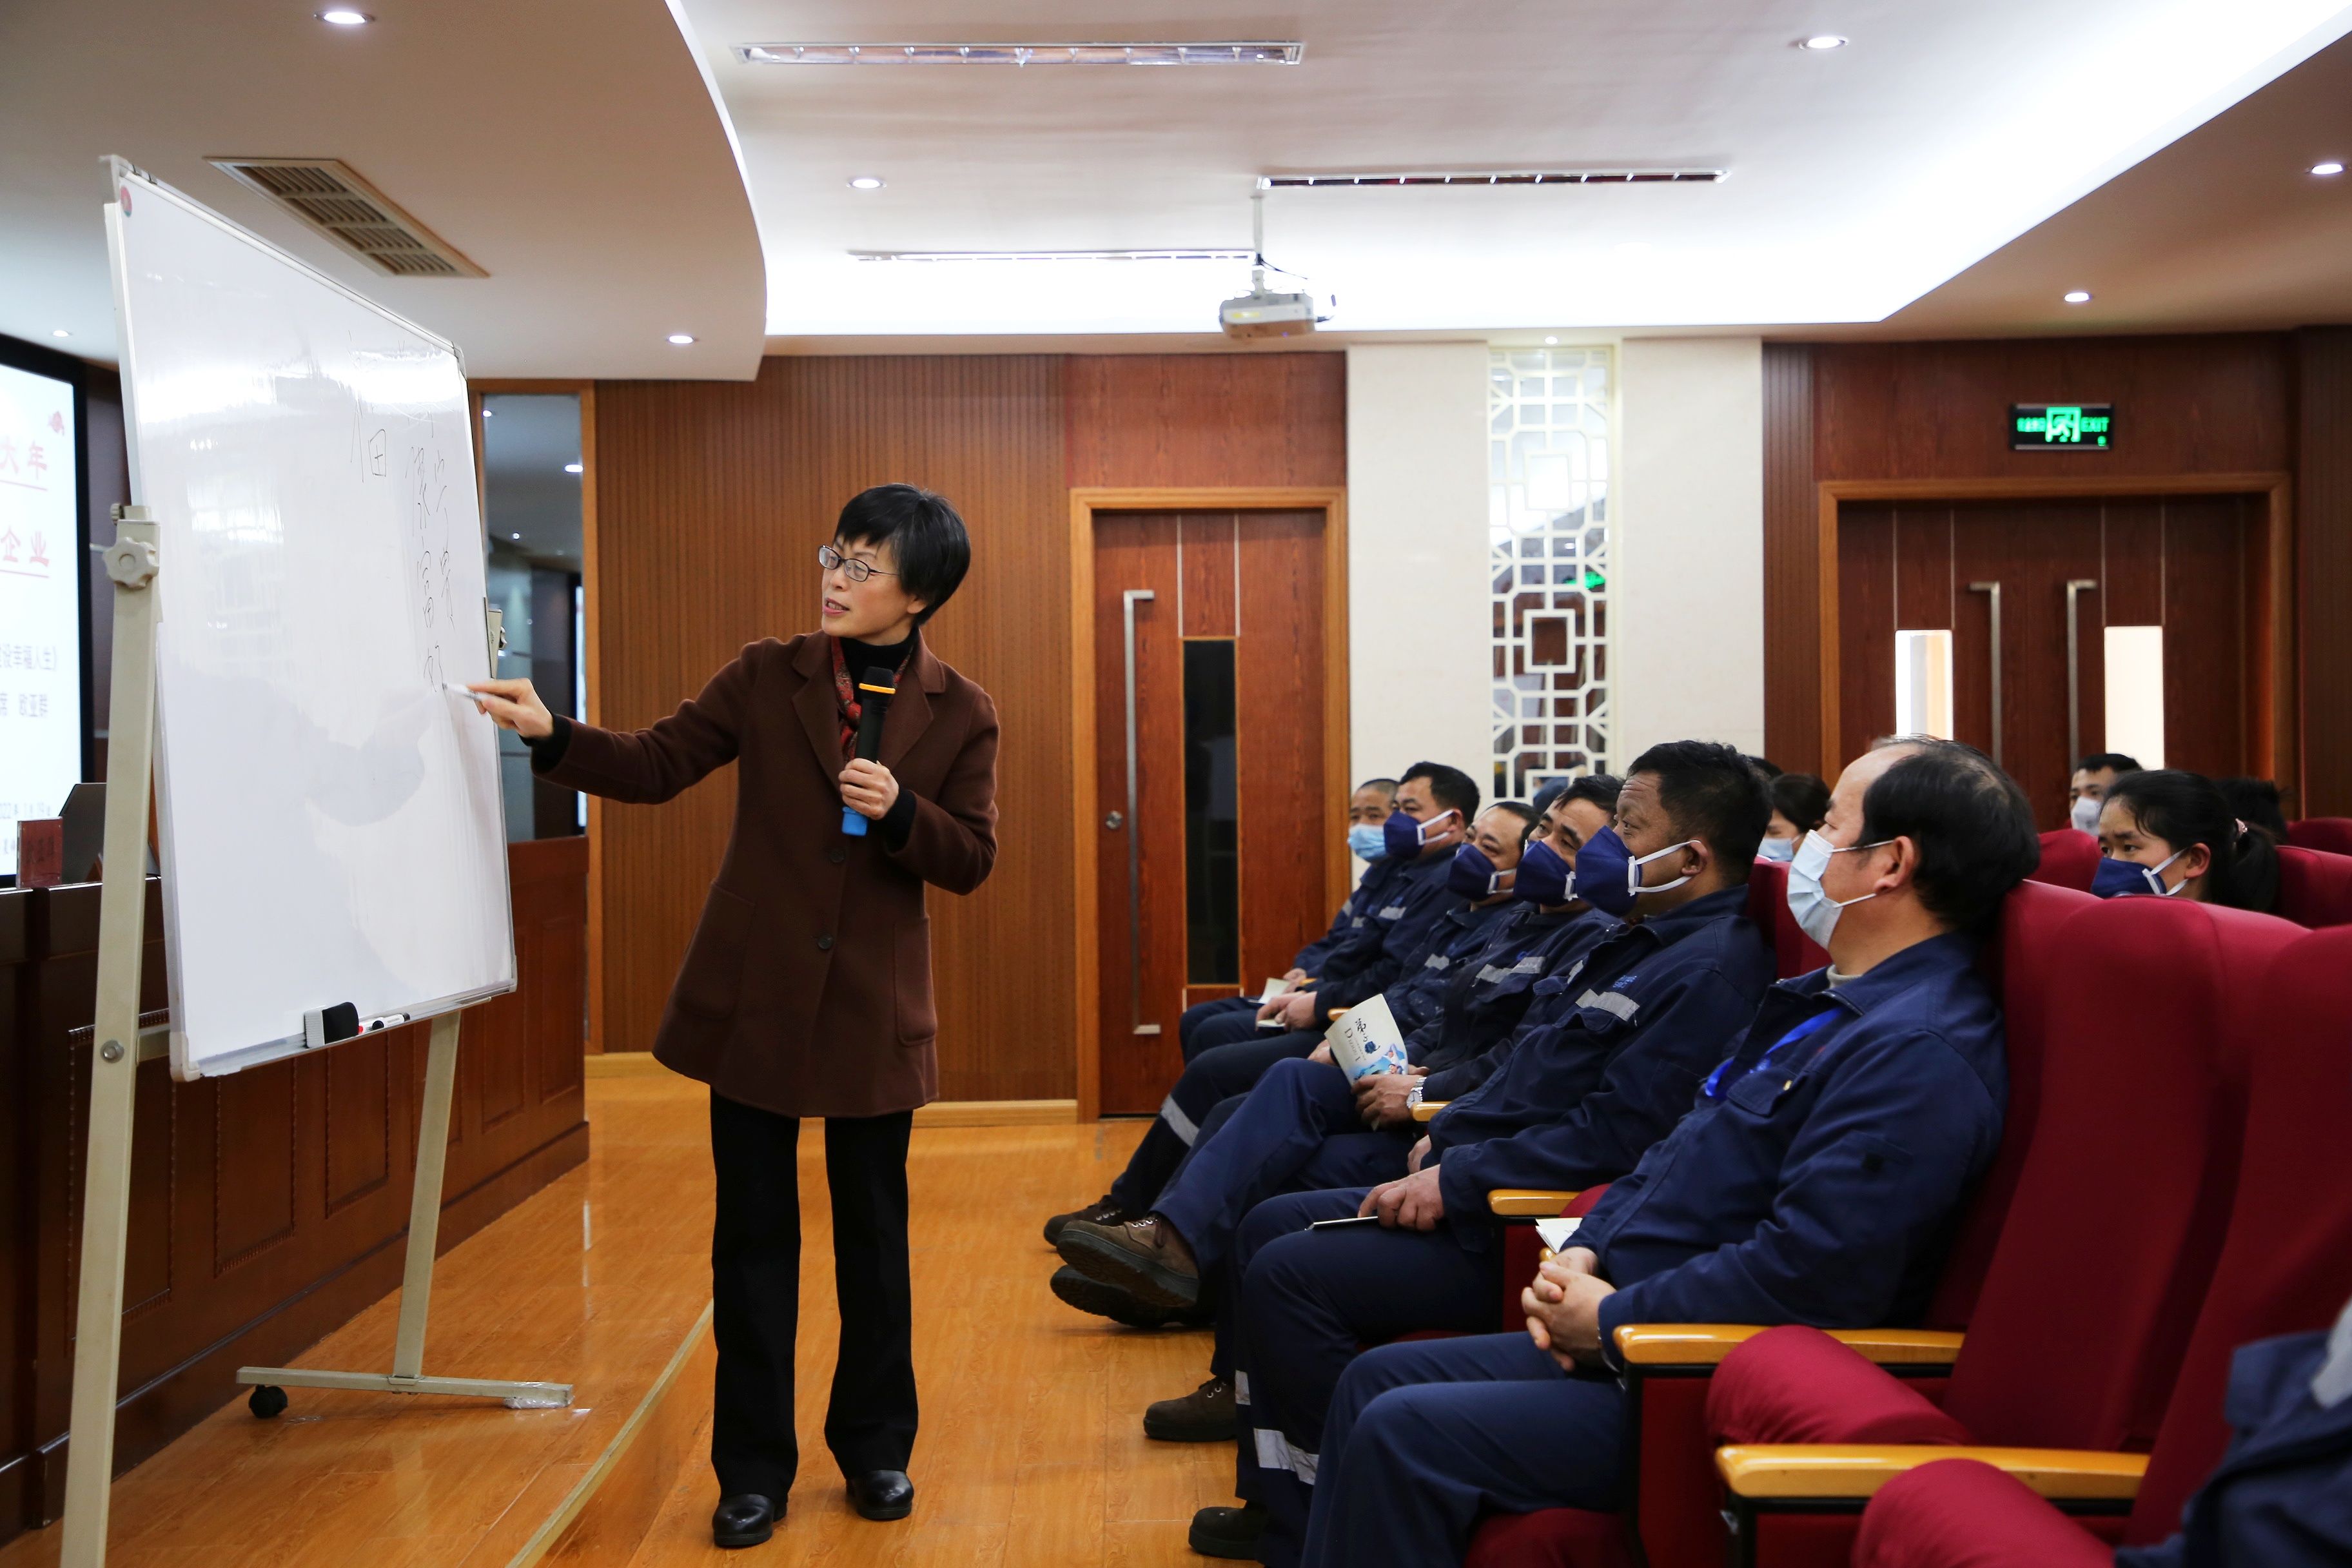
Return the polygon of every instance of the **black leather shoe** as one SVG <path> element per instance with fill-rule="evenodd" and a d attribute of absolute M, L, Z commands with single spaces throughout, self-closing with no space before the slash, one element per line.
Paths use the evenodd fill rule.
<path fill-rule="evenodd" d="M 711 1526 L 714 1546 L 729 1549 L 751 1547 L 768 1542 L 772 1534 L 777 1510 L 770 1499 L 760 1494 L 736 1494 L 723 1498 L 713 1513 Z"/>
<path fill-rule="evenodd" d="M 1188 1531 L 1188 1544 L 1193 1552 L 1214 1558 L 1248 1561 L 1256 1559 L 1256 1544 L 1267 1527 L 1269 1517 L 1264 1505 L 1253 1502 L 1241 1507 L 1213 1506 L 1197 1510 Z"/>
<path fill-rule="evenodd" d="M 1056 1299 L 1079 1310 L 1132 1328 L 1155 1329 L 1170 1325 L 1189 1328 L 1208 1326 L 1213 1321 L 1213 1312 L 1199 1307 L 1187 1310 L 1144 1303 L 1124 1289 L 1093 1280 L 1066 1264 L 1050 1278 L 1049 1285 Z"/>
<path fill-rule="evenodd" d="M 913 1511 L 915 1492 L 911 1480 L 903 1471 L 885 1469 L 867 1472 L 847 1479 L 848 1496 L 856 1511 L 867 1521 L 885 1521 L 907 1518 Z"/>

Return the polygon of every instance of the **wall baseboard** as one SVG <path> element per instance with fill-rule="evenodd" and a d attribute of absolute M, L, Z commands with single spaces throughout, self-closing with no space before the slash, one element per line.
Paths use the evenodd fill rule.
<path fill-rule="evenodd" d="M 1079 1121 L 1076 1099 L 940 1101 L 919 1108 L 914 1115 L 915 1128 L 962 1128 L 1001 1126 L 1070 1125 Z M 677 1077 L 647 1052 L 589 1053 L 583 1058 L 585 1077 L 590 1079 Z"/>

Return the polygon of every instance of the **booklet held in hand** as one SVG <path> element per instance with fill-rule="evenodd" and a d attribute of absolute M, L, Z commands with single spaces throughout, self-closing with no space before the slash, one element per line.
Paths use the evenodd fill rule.
<path fill-rule="evenodd" d="M 1331 1045 L 1334 1059 L 1351 1081 L 1372 1074 L 1404 1070 L 1408 1060 L 1402 1037 L 1384 996 L 1376 994 L 1366 1002 L 1348 1010 L 1327 1029 L 1325 1039 Z"/>

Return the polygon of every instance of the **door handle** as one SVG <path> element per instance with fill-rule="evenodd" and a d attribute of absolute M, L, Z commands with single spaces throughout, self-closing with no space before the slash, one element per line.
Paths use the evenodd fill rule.
<path fill-rule="evenodd" d="M 2067 760 L 2070 770 L 2084 754 L 2080 742 L 2079 598 L 2083 591 L 2098 591 L 2099 584 L 2093 579 L 2074 579 L 2065 582 L 2066 663 L 2068 710 L 2068 739 Z"/>
<path fill-rule="evenodd" d="M 1130 822 L 1137 816 L 1139 795 L 1139 732 L 1138 711 L 1137 605 L 1156 599 L 1152 589 L 1130 589 L 1123 592 L 1124 679 L 1126 745 L 1126 816 Z M 1128 834 L 1130 992 L 1132 1033 L 1137 1036 L 1158 1036 L 1162 1031 L 1159 1023 L 1146 1023 L 1141 1017 L 1139 862 L 1139 833 Z M 1110 820 L 1107 826 L 1116 828 L 1118 823 Z"/>
<path fill-rule="evenodd" d="M 1105 830 L 1117 831 L 1124 825 L 1125 818 L 1119 811 L 1114 810 L 1107 815 L 1103 824 Z"/>
<path fill-rule="evenodd" d="M 2003 766 L 2001 599 L 2001 584 L 1997 581 L 1970 583 L 1966 586 L 1970 593 L 1982 592 L 1989 595 L 1990 648 L 1990 675 L 1991 720 L 1990 757 L 1997 768 Z"/>

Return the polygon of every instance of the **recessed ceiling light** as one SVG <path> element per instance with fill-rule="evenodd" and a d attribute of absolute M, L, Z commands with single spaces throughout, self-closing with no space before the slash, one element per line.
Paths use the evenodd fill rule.
<path fill-rule="evenodd" d="M 1303 57 L 1303 44 L 1297 41 L 1202 41 L 1099 43 L 1083 42 L 981 43 L 761 43 L 734 45 L 732 53 L 744 63 L 773 65 L 998 65 L 1016 67 L 1058 65 L 1156 66 L 1215 65 L 1297 65 Z"/>
<path fill-rule="evenodd" d="M 493 416 L 496 411 L 486 407 L 482 411 L 483 417 L 488 418 Z"/>
<path fill-rule="evenodd" d="M 510 539 L 514 541 L 520 541 L 522 537 L 519 532 L 514 532 L 510 534 Z"/>
<path fill-rule="evenodd" d="M 373 15 L 349 8 L 333 8 L 315 14 L 318 20 L 338 26 L 353 27 L 367 25 L 374 20 Z"/>
<path fill-rule="evenodd" d="M 2082 289 L 2074 289 L 2067 292 L 2063 296 L 2063 301 L 2071 305 L 2081 305 L 2090 302 L 2093 297 L 2089 291 Z"/>
<path fill-rule="evenodd" d="M 1823 34 L 1809 37 L 1800 41 L 1798 47 L 1810 51 L 1824 51 L 1836 49 L 1846 46 L 1850 40 L 1843 36 Z"/>
<path fill-rule="evenodd" d="M 65 339 L 69 338 L 71 334 L 68 330 L 60 328 L 52 330 L 52 336 L 58 339 Z"/>
<path fill-rule="evenodd" d="M 583 472 L 583 464 L 577 461 L 564 464 L 564 471 L 569 474 L 580 474 Z"/>
<path fill-rule="evenodd" d="M 848 185 L 855 190 L 870 191 L 884 188 L 886 183 L 881 177 L 871 175 L 851 176 L 847 181 Z"/>
<path fill-rule="evenodd" d="M 685 346 L 694 343 L 697 340 L 692 334 L 682 332 L 674 332 L 668 335 L 667 340 L 671 345 Z"/>
<path fill-rule="evenodd" d="M 1556 345 L 1559 339 L 1555 335 L 1547 335 L 1543 341 L 1546 345 Z"/>
<path fill-rule="evenodd" d="M 2319 176 L 2332 176 L 2343 174 L 2346 165 L 2338 161 L 2330 160 L 2315 164 L 2310 171 L 2312 174 Z"/>

